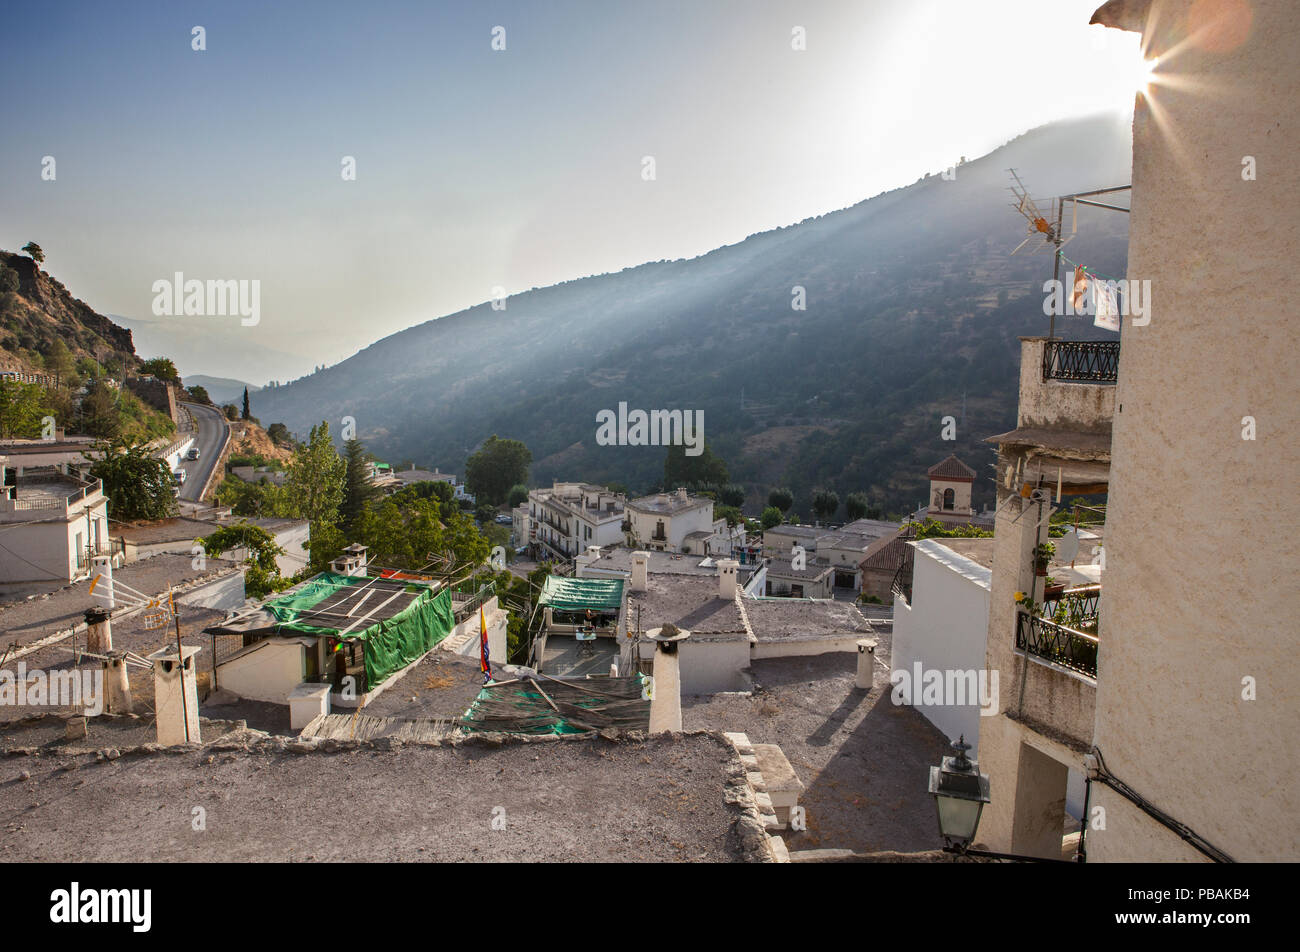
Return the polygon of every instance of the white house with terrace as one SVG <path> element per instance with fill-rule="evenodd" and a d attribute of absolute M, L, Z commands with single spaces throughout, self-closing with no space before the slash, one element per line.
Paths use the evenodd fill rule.
<path fill-rule="evenodd" d="M 526 515 L 519 513 L 511 525 L 520 526 L 527 532 L 526 543 L 538 558 L 571 559 L 591 546 L 613 545 L 623 540 L 623 524 L 625 516 L 625 496 L 598 485 L 576 482 L 555 482 L 552 487 L 530 490 Z"/>
<path fill-rule="evenodd" d="M 731 555 L 733 536 L 724 519 L 714 519 L 714 502 L 709 497 L 690 495 L 685 488 L 678 488 L 675 492 L 654 494 L 628 501 L 626 506 L 629 526 L 628 533 L 637 547 L 648 550 L 674 552 L 692 555 Z M 743 542 L 743 529 L 738 539 Z"/>
<path fill-rule="evenodd" d="M 694 695 L 750 690 L 753 684 L 748 670 L 755 659 L 841 653 L 857 655 L 859 640 L 876 638 L 872 626 L 850 602 L 746 597 L 739 583 L 739 563 L 730 559 L 716 559 L 714 574 L 649 572 L 650 553 L 634 552 L 625 612 L 626 628 L 619 664 L 622 674 L 635 670 L 653 675 L 655 644 L 644 635 L 669 623 L 691 634 L 678 645 L 681 692 Z"/>

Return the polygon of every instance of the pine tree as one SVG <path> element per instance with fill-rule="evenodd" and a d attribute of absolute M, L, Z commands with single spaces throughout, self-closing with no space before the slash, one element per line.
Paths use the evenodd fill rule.
<path fill-rule="evenodd" d="M 357 521 L 373 501 L 380 495 L 379 490 L 370 480 L 369 464 L 370 456 L 365 451 L 362 442 L 354 438 L 346 441 L 344 456 L 346 460 L 346 468 L 344 480 L 344 496 L 339 511 L 342 528 L 349 534 L 355 528 Z"/>
<path fill-rule="evenodd" d="M 249 394 L 247 387 L 245 387 L 243 393 L 242 414 L 241 418 L 248 421 L 251 417 Z"/>

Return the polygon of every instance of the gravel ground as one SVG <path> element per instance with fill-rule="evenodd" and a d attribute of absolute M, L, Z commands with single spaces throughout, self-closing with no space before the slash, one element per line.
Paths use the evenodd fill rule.
<path fill-rule="evenodd" d="M 778 743 L 806 788 L 799 801 L 806 809 L 806 832 L 785 831 L 782 835 L 790 849 L 843 848 L 861 851 L 892 850 L 907 852 L 936 848 L 938 836 L 934 804 L 927 792 L 928 768 L 950 752 L 943 734 L 914 709 L 891 703 L 887 667 L 878 660 L 874 690 L 869 693 L 854 688 L 857 654 L 834 653 L 808 658 L 771 659 L 753 662 L 752 673 L 757 683 L 752 698 L 738 695 L 683 698 L 684 727 L 688 730 L 711 729 L 746 732 L 753 743 Z M 876 655 L 887 662 L 888 638 L 882 638 Z"/>
<path fill-rule="evenodd" d="M 167 753 L 132 751 L 98 762 L 95 756 L 8 756 L 0 761 L 0 861 L 463 861 L 594 862 L 737 861 L 747 857 L 736 822 L 740 808 L 727 803 L 727 781 L 743 775 L 731 749 L 717 735 L 697 734 L 640 739 L 494 743 L 487 741 L 437 747 L 365 745 L 301 753 L 262 738 L 249 749 L 232 741 Z M 206 830 L 193 830 L 194 807 L 205 810 Z M 504 819 L 504 829 L 493 829 L 493 815 Z"/>
<path fill-rule="evenodd" d="M 460 718 L 483 688 L 483 677 L 477 660 L 435 651 L 425 656 L 418 664 L 403 674 L 398 682 L 386 688 L 364 708 L 365 715 L 411 719 L 428 718 Z"/>
<path fill-rule="evenodd" d="M 185 608 L 181 616 L 182 644 L 201 648 L 197 658 L 197 692 L 201 700 L 210 691 L 212 660 L 212 638 L 202 633 L 203 627 L 224 619 L 224 612 L 207 609 Z M 162 647 L 175 648 L 175 627 L 154 631 L 146 628 L 143 617 L 138 615 L 114 620 L 112 633 L 114 649 L 130 650 L 144 657 Z M 7 660 L 3 667 L 17 677 L 20 660 L 28 673 L 38 670 L 49 672 L 67 670 L 74 666 L 73 639 L 68 638 L 18 658 Z M 152 715 L 154 700 L 154 681 L 151 669 L 129 665 L 128 670 L 136 713 Z M 82 712 L 68 707 L 0 704 L 0 722 L 51 711 L 69 714 Z M 84 671 L 98 671 L 102 665 L 99 660 L 82 657 L 79 668 Z M 86 637 L 83 633 L 76 636 L 76 646 L 82 651 L 87 650 Z"/>

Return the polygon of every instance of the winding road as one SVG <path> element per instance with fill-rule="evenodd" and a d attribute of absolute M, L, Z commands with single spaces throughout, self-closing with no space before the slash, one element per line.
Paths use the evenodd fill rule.
<path fill-rule="evenodd" d="M 229 438 L 229 428 L 223 414 L 214 407 L 193 403 L 183 403 L 184 407 L 190 411 L 196 424 L 195 445 L 200 451 L 200 458 L 196 460 L 183 460 L 181 466 L 186 472 L 186 481 L 181 488 L 179 498 L 188 501 L 199 501 L 204 486 L 221 455 Z"/>

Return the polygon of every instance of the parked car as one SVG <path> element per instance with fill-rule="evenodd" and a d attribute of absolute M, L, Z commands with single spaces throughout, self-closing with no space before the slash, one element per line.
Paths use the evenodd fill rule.
<path fill-rule="evenodd" d="M 191 460 L 198 460 L 200 457 L 200 452 L 197 447 L 193 447 L 188 451 L 186 459 Z"/>
<path fill-rule="evenodd" d="M 183 470 L 180 470 L 173 472 L 172 477 L 176 485 L 182 485 L 186 482 L 187 473 Z"/>
<path fill-rule="evenodd" d="M 513 516 L 509 514 L 500 514 L 495 517 L 495 522 L 499 524 L 510 525 L 513 523 Z"/>

